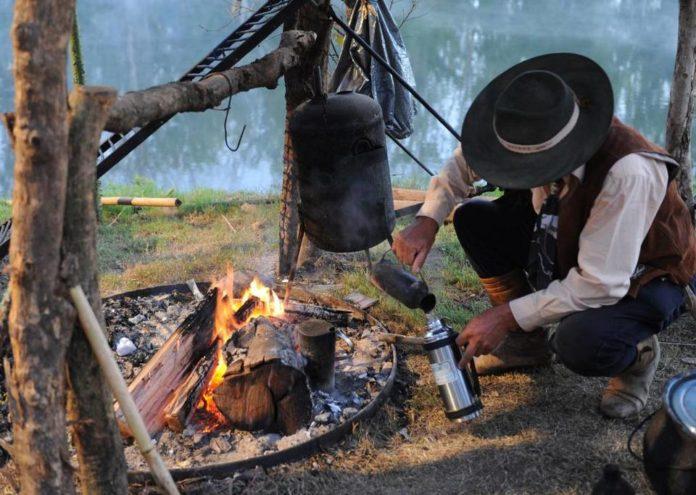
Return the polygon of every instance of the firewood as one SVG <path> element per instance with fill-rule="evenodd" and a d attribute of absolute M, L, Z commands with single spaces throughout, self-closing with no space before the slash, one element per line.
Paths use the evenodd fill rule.
<path fill-rule="evenodd" d="M 299 349 L 302 355 L 307 361 L 305 372 L 312 388 L 328 392 L 333 390 L 335 382 L 335 355 L 336 333 L 332 324 L 326 321 L 317 319 L 309 319 L 298 325 L 296 334 Z"/>
<path fill-rule="evenodd" d="M 237 323 L 242 324 L 248 320 L 252 314 L 255 309 L 260 305 L 261 301 L 260 299 L 254 296 L 250 296 L 236 311 L 234 317 Z"/>
<path fill-rule="evenodd" d="M 188 422 L 195 411 L 196 406 L 199 402 L 206 387 L 212 379 L 216 366 L 218 354 L 218 344 L 213 352 L 209 352 L 203 356 L 192 372 L 188 377 L 174 393 L 174 398 L 170 404 L 164 408 L 164 415 L 166 426 L 173 431 L 180 433 L 185 429 Z"/>
<path fill-rule="evenodd" d="M 351 310 L 336 309 L 289 300 L 285 305 L 285 312 L 298 314 L 312 318 L 322 319 L 330 322 L 337 326 L 347 326 L 351 318 L 352 314 Z"/>
<path fill-rule="evenodd" d="M 392 190 L 392 195 L 394 200 L 418 202 L 424 202 L 426 194 L 426 190 L 409 189 L 405 188 L 401 188 L 394 187 Z"/>
<path fill-rule="evenodd" d="M 145 365 L 130 385 L 129 389 L 151 435 L 157 434 L 166 426 L 178 432 L 184 429 L 211 378 L 217 363 L 218 344 L 219 340 L 215 328 L 215 310 L 217 302 L 217 289 L 213 288 L 207 292 L 204 299 Z M 246 321 L 259 302 L 258 298 L 252 297 L 233 314 L 227 324 L 236 326 L 241 322 Z M 121 423 L 121 432 L 130 437 L 130 431 Z"/>
<path fill-rule="evenodd" d="M 159 433 L 165 425 L 168 406 L 182 394 L 187 396 L 198 382 L 189 378 L 196 373 L 197 366 L 202 363 L 215 352 L 216 335 L 214 325 L 214 315 L 217 289 L 213 289 L 206 294 L 206 298 L 196 308 L 173 333 L 142 369 L 130 385 L 129 389 L 151 436 Z"/>
<path fill-rule="evenodd" d="M 238 362 L 228 368 L 222 383 L 212 395 L 217 407 L 233 427 L 246 430 L 280 431 L 285 434 L 291 434 L 307 424 L 311 416 L 312 403 L 307 380 L 303 371 L 304 359 L 295 349 L 291 325 L 287 325 L 280 321 L 257 317 L 245 330 L 254 332 L 250 342 L 247 355 L 240 366 Z"/>

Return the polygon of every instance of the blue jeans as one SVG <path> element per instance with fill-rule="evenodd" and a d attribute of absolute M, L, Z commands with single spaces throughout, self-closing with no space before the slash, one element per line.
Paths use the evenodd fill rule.
<path fill-rule="evenodd" d="M 551 347 L 563 364 L 576 373 L 587 376 L 615 376 L 629 367 L 637 357 L 636 344 L 664 329 L 684 311 L 684 294 L 682 288 L 668 280 L 656 279 L 642 288 L 636 298 L 627 296 L 615 304 L 572 314 L 561 321 L 550 342 Z M 496 201 L 472 200 L 464 203 L 456 210 L 453 223 L 460 242 L 474 268 L 481 277 L 493 277 L 503 275 L 515 269 L 524 269 L 526 265 L 535 215 L 526 197 L 518 193 L 506 195 Z"/>
<path fill-rule="evenodd" d="M 628 296 L 611 306 L 590 309 L 567 316 L 560 323 L 550 342 L 552 348 L 562 363 L 576 373 L 587 376 L 614 376 L 622 372 L 634 362 L 637 356 L 636 344 L 668 327 L 684 310 L 684 296 L 683 288 L 665 279 L 656 279 L 641 288 L 636 298 Z"/>

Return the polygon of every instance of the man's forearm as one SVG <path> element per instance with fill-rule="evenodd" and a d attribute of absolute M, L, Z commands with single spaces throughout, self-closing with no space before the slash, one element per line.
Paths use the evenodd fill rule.
<path fill-rule="evenodd" d="M 472 185 L 478 178 L 474 172 L 467 165 L 461 152 L 461 148 L 457 148 L 454 153 L 447 161 L 437 176 L 431 179 L 424 204 L 417 216 L 432 218 L 440 226 L 457 204 L 474 193 L 475 189 Z"/>

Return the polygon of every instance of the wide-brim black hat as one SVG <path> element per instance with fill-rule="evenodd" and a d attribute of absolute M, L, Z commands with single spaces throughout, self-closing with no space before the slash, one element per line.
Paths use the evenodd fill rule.
<path fill-rule="evenodd" d="M 497 77 L 482 90 L 469 109 L 463 123 L 461 143 L 463 154 L 469 166 L 481 177 L 491 184 L 508 189 L 526 189 L 550 183 L 568 174 L 585 163 L 599 148 L 606 138 L 613 114 L 613 92 L 608 76 L 598 64 L 584 56 L 571 53 L 554 53 L 533 58 L 517 64 Z M 529 107 L 537 100 L 547 103 L 548 108 L 561 108 L 559 120 Z M 560 107 L 556 104 L 562 100 L 564 88 L 572 103 Z M 534 141 L 535 132 L 542 137 L 542 141 Z M 536 99 L 539 87 L 544 95 Z M 501 128 L 507 132 L 505 139 L 501 135 Z M 561 96 L 555 97 L 555 89 L 561 92 Z M 511 133 L 518 136 L 514 139 L 508 137 Z M 507 122 L 500 124 L 508 116 Z M 546 91 L 548 85 L 553 89 Z M 534 131 L 540 127 L 542 132 Z"/>

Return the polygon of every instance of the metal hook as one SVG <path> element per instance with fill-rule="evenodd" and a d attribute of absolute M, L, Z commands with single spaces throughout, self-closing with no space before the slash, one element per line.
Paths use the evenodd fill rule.
<path fill-rule="evenodd" d="M 238 151 L 247 126 L 248 125 L 244 124 L 241 133 L 235 146 L 236 147 L 231 147 L 228 142 L 227 129 L 226 124 L 225 127 L 225 144 L 228 149 L 233 152 L 234 152 Z"/>

